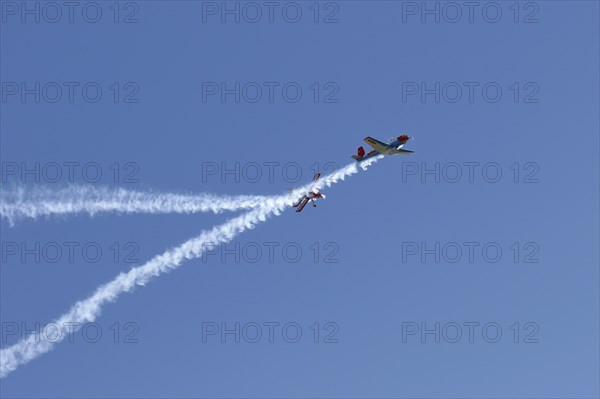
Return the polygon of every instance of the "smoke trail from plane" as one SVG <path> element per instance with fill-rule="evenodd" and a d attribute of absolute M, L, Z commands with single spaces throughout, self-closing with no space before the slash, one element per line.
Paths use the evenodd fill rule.
<path fill-rule="evenodd" d="M 211 194 L 204 194 L 192 195 L 135 191 L 124 189 L 114 189 L 78 186 L 73 186 L 53 192 L 47 188 L 4 190 L 0 194 L 0 218 L 6 218 L 12 227 L 21 218 L 37 218 L 43 216 L 61 215 L 83 213 L 93 216 L 98 213 L 119 213 L 123 214 L 144 213 L 150 214 L 183 213 L 188 214 L 202 212 L 220 213 L 224 211 L 234 211 L 255 208 L 264 200 L 264 196 L 241 195 L 237 196 L 223 196 Z"/>
<path fill-rule="evenodd" d="M 285 195 L 266 197 L 261 205 L 255 209 L 232 219 L 187 241 L 176 247 L 168 250 L 142 265 L 120 274 L 113 280 L 97 288 L 93 295 L 74 304 L 70 310 L 51 324 L 62 331 L 60 337 L 51 341 L 44 340 L 40 332 L 30 335 L 23 340 L 7 348 L 0 350 L 0 378 L 6 377 L 10 372 L 49 351 L 67 336 L 80 328 L 83 323 L 93 322 L 99 316 L 104 305 L 117 299 L 120 294 L 131 291 L 136 285 L 143 286 L 151 279 L 180 266 L 183 261 L 200 257 L 207 251 L 222 243 L 228 242 L 244 231 L 253 228 L 273 215 L 278 215 L 295 201 L 299 195 L 303 195 L 309 190 L 315 188 L 315 183 L 310 183 Z M 358 172 L 357 164 L 353 163 L 320 179 L 317 188 L 328 187 Z M 363 170 L 380 158 L 375 157 L 360 164 Z"/>

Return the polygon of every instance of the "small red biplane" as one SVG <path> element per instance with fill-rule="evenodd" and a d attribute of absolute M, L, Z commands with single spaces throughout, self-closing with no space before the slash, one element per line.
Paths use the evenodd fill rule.
<path fill-rule="evenodd" d="M 325 195 L 321 193 L 317 187 L 314 186 L 309 189 L 308 193 L 304 195 L 299 199 L 292 205 L 296 210 L 296 212 L 301 212 L 310 200 L 312 203 L 313 207 L 316 207 L 315 199 L 323 198 L 324 200 Z M 320 173 L 316 173 L 313 179 L 313 182 L 317 182 L 321 175 Z"/>

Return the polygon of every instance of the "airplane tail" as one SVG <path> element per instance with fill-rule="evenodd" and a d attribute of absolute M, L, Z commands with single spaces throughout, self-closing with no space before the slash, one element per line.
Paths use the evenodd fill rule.
<path fill-rule="evenodd" d="M 365 151 L 363 147 L 361 147 L 363 146 L 359 147 L 357 151 L 357 155 L 356 155 L 350 156 L 357 161 L 359 161 L 364 157 L 365 153 Z"/>

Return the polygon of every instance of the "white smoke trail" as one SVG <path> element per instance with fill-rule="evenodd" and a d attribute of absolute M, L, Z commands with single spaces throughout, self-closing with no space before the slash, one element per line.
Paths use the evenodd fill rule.
<path fill-rule="evenodd" d="M 266 221 L 270 215 L 278 215 L 301 195 L 315 186 L 313 182 L 286 195 L 267 197 L 258 208 L 230 220 L 187 241 L 182 244 L 155 257 L 143 265 L 133 268 L 129 272 L 120 274 L 113 280 L 97 288 L 93 295 L 76 303 L 68 312 L 51 324 L 62 331 L 59 339 L 44 340 L 40 333 L 33 334 L 21 341 L 7 348 L 0 350 L 0 379 L 5 377 L 20 366 L 51 350 L 54 345 L 79 328 L 84 323 L 93 322 L 100 315 L 103 305 L 116 300 L 120 294 L 131 291 L 136 285 L 144 285 L 152 278 L 179 267 L 184 260 L 198 258 L 206 251 L 218 245 L 229 241 L 245 230 L 254 228 L 258 223 Z M 357 164 L 353 163 L 320 179 L 318 188 L 327 187 L 357 172 Z M 363 169 L 377 161 L 379 156 L 361 163 Z"/>
<path fill-rule="evenodd" d="M 73 186 L 53 192 L 46 188 L 3 190 L 0 194 L 0 218 L 6 218 L 12 227 L 21 218 L 36 218 L 44 216 L 86 213 L 92 216 L 98 213 L 112 212 L 117 213 L 146 213 L 153 214 L 210 212 L 219 213 L 225 211 L 233 211 L 256 208 L 264 200 L 265 196 L 252 196 L 248 195 L 234 196 L 219 196 L 211 194 L 187 195 L 181 194 L 134 191 L 123 189 L 114 189 L 78 186 Z"/>

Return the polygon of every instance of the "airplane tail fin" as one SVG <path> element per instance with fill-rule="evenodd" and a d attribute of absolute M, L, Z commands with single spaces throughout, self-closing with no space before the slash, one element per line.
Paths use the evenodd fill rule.
<path fill-rule="evenodd" d="M 365 151 L 363 147 L 361 147 L 363 146 L 359 147 L 357 151 L 357 155 L 356 155 L 350 156 L 357 161 L 359 161 L 364 157 L 365 153 Z"/>

